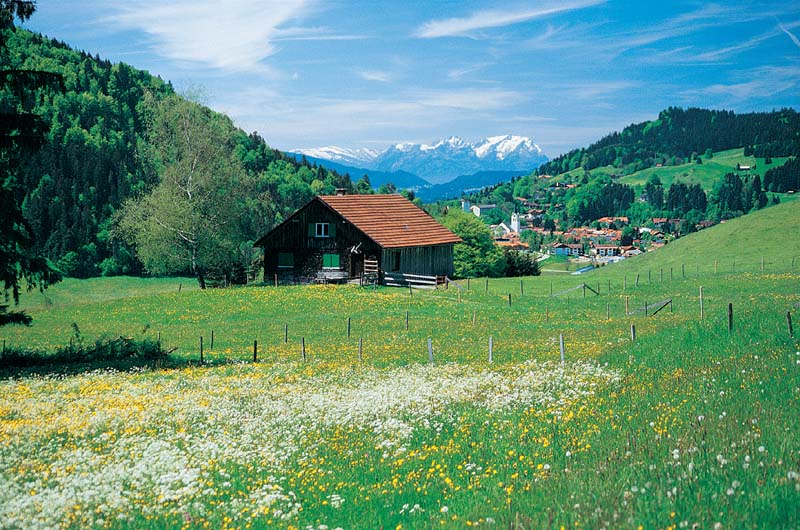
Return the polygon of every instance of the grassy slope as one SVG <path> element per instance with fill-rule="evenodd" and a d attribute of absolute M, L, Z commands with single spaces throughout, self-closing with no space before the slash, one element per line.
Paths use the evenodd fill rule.
<path fill-rule="evenodd" d="M 425 401 L 398 415 L 416 429 L 400 455 L 385 451 L 371 426 L 302 424 L 309 439 L 292 441 L 303 449 L 274 472 L 260 456 L 237 455 L 208 462 L 192 441 L 179 440 L 210 472 L 211 493 L 198 496 L 196 503 L 219 502 L 204 515 L 190 514 L 195 525 L 226 526 L 227 498 L 246 494 L 273 473 L 285 491 L 293 490 L 304 510 L 279 526 L 459 528 L 492 518 L 502 527 L 705 527 L 798 527 L 800 444 L 800 357 L 794 356 L 800 345 L 786 335 L 785 313 L 800 304 L 799 271 L 800 235 L 796 229 L 800 206 L 796 201 L 769 208 L 679 240 L 658 251 L 580 276 L 556 274 L 524 279 L 525 295 L 519 296 L 519 279 L 490 280 L 488 294 L 483 280 L 472 280 L 460 303 L 455 289 L 410 294 L 400 289 L 363 290 L 349 287 L 254 288 L 177 292 L 178 279 L 152 283 L 165 291 L 141 297 L 149 281 L 117 279 L 68 282 L 49 291 L 51 306 L 28 304 L 35 321 L 33 328 L 4 328 L 0 332 L 14 342 L 44 345 L 67 340 L 74 320 L 85 333 L 137 334 L 163 331 L 168 346 L 179 346 L 181 355 L 196 358 L 197 338 L 215 328 L 218 344 L 210 358 L 248 359 L 254 338 L 259 338 L 263 363 L 115 376 L 106 386 L 99 375 L 51 383 L 0 381 L 0 452 L 7 444 L 9 461 L 23 485 L 54 457 L 38 450 L 63 437 L 102 456 L 108 449 L 93 435 L 101 430 L 130 444 L 187 431 L 226 447 L 238 439 L 239 418 L 245 411 L 247 420 L 265 406 L 263 392 L 313 393 L 315 402 L 340 402 L 386 366 L 401 367 L 426 361 L 425 339 L 432 336 L 438 364 L 449 361 L 477 373 L 486 368 L 486 342 L 493 335 L 497 373 L 516 370 L 525 359 L 558 360 L 558 335 L 565 335 L 568 360 L 596 360 L 621 373 L 621 381 L 577 402 L 538 404 L 495 414 L 468 403 L 433 406 L 425 423 L 413 423 Z M 118 522 L 112 512 L 103 518 L 110 527 L 176 526 L 189 517 L 145 496 L 140 503 L 157 507 L 150 521 L 136 509 Z M 50 411 L 38 417 L 48 399 L 87 408 L 92 427 Z M 626 297 L 631 309 L 671 297 L 675 305 L 653 317 L 623 314 Z M 121 425 L 102 419 L 118 406 L 117 391 L 125 394 L 126 419 Z M 581 290 L 550 297 L 583 281 L 599 289 L 602 295 L 583 298 Z M 309 364 L 298 363 L 300 335 L 308 340 Z M 726 330 L 727 303 L 735 304 L 735 333 Z M 109 300 L 79 302 L 78 292 L 88 289 Z M 705 288 L 705 322 L 699 322 L 697 292 Z M 328 506 L 332 492 L 347 499 L 340 510 Z M 364 336 L 364 361 L 357 361 L 357 338 Z M 290 324 L 290 343 L 283 345 L 283 323 Z M 353 338 L 346 338 L 346 316 L 352 316 Z M 628 340 L 631 323 L 638 329 L 637 343 Z M 48 434 L 63 420 L 68 433 Z M 265 526 L 269 516 L 256 514 L 256 527 Z M 405 310 L 411 313 L 410 331 L 404 329 Z M 264 433 L 274 427 L 262 417 Z M 411 514 L 404 504 L 422 508 Z M 42 441 L 27 448 L 25 439 Z M 134 296 L 120 299 L 123 288 Z"/>
<path fill-rule="evenodd" d="M 643 186 L 652 175 L 657 175 L 666 189 L 674 182 L 672 181 L 679 180 L 686 183 L 699 183 L 706 191 L 710 191 L 717 180 L 727 173 L 736 171 L 737 164 L 755 166 L 755 170 L 749 173 L 753 175 L 757 174 L 763 178 L 764 173 L 770 169 L 781 165 L 788 159 L 777 157 L 772 159 L 772 164 L 766 164 L 764 159 L 751 156 L 744 156 L 743 148 L 714 153 L 712 158 L 702 156 L 703 164 L 689 163 L 675 166 L 655 167 L 645 169 L 620 178 L 619 182 L 634 186 Z M 608 175 L 619 174 L 620 169 L 609 166 L 594 169 L 590 172 L 594 175 Z M 584 172 L 578 168 L 564 175 L 579 175 Z M 560 175 L 556 178 L 562 179 L 563 175 Z"/>

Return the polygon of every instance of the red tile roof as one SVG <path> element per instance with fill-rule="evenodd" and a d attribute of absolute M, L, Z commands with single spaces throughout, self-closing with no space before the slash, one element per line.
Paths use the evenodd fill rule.
<path fill-rule="evenodd" d="M 460 243 L 461 239 L 430 216 L 401 195 L 377 195 L 351 195 L 319 196 L 318 199 L 335 211 L 383 248 L 413 247 L 455 243 Z"/>

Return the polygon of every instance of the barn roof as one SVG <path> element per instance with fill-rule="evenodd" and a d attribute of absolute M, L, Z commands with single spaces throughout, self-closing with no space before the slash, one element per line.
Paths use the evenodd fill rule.
<path fill-rule="evenodd" d="M 397 248 L 459 243 L 461 239 L 434 219 L 427 213 L 399 194 L 387 195 L 381 193 L 371 195 L 350 195 L 318 196 L 317 198 L 348 221 L 383 248 Z"/>

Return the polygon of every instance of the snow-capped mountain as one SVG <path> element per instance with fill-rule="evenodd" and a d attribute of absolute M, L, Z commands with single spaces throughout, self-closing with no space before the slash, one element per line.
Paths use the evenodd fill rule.
<path fill-rule="evenodd" d="M 368 167 L 382 153 L 377 150 L 365 148 L 351 149 L 334 146 L 329 146 L 320 148 L 298 149 L 293 152 L 315 158 L 327 160 L 343 164 L 360 167 Z"/>
<path fill-rule="evenodd" d="M 461 175 L 467 175 L 483 171 L 519 171 L 530 172 L 548 159 L 539 146 L 529 138 L 522 136 L 507 135 L 490 137 L 475 143 L 468 142 L 454 135 L 431 144 L 407 143 L 398 143 L 381 152 L 367 149 L 349 149 L 334 147 L 298 150 L 296 152 L 361 168 L 386 172 L 403 171 L 417 175 L 434 184 L 447 182 Z"/>

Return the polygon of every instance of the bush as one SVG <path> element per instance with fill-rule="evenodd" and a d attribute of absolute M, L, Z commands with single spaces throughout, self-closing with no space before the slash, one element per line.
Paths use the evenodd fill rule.
<path fill-rule="evenodd" d="M 92 345 L 82 345 L 79 340 L 75 343 L 61 348 L 52 353 L 35 350 L 21 349 L 6 349 L 0 357 L 0 369 L 9 368 L 19 368 L 48 365 L 87 363 L 113 363 L 123 361 L 141 362 L 146 361 L 153 361 L 167 358 L 167 353 L 161 349 L 160 345 L 157 341 L 149 340 L 135 340 L 123 337 L 112 339 L 99 339 Z"/>
<path fill-rule="evenodd" d="M 508 277 L 525 276 L 537 276 L 541 274 L 540 266 L 534 255 L 527 253 L 511 249 L 504 250 L 505 266 L 504 274 Z"/>

